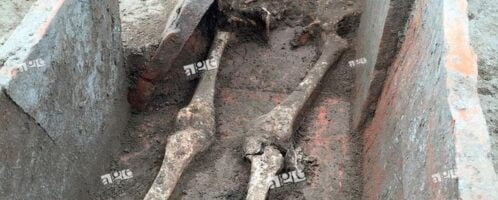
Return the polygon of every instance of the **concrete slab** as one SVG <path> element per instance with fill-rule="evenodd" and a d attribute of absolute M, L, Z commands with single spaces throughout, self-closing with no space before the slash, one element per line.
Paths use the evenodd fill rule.
<path fill-rule="evenodd" d="M 23 20 L 24 16 L 29 10 L 31 6 L 36 0 L 4 0 L 0 6 L 0 10 L 2 10 L 2 14 L 0 17 L 0 45 L 1 47 L 4 43 L 19 24 Z"/>
<path fill-rule="evenodd" d="M 475 57 L 469 45 L 467 11 L 467 2 L 463 0 L 419 0 L 414 7 L 406 33 L 404 42 L 391 67 L 372 121 L 363 134 L 364 148 L 363 172 L 365 185 L 363 195 L 365 199 L 497 199 L 496 178 L 490 157 L 490 140 L 479 103 L 476 86 L 477 80 L 477 67 Z"/>
<path fill-rule="evenodd" d="M 110 164 L 110 158 L 119 146 L 116 139 L 123 129 L 127 121 L 128 112 L 126 100 L 126 79 L 123 64 L 118 5 L 116 0 L 108 1 L 72 0 L 49 0 L 36 2 L 10 37 L 0 48 L 0 88 L 3 100 L 0 109 L 9 112 L 8 116 L 21 121 L 9 124 L 9 119 L 2 120 L 1 143 L 0 153 L 11 158 L 0 161 L 0 199 L 75 199 L 86 198 L 99 189 L 100 176 L 107 173 L 104 169 Z"/>
<path fill-rule="evenodd" d="M 199 1 L 183 0 L 173 0 L 168 1 L 167 5 L 174 5 L 174 9 L 168 10 L 168 19 L 166 22 L 164 30 L 161 35 L 161 39 L 159 45 L 152 55 L 150 61 L 139 73 L 139 77 L 137 77 L 136 86 L 130 91 L 129 98 L 131 105 L 134 110 L 140 110 L 144 109 L 146 104 L 150 101 L 155 89 L 154 83 L 162 76 L 165 76 L 166 72 L 171 68 L 187 41 L 191 36 L 212 4 L 214 0 L 203 0 Z M 201 38 L 192 38 L 196 40 Z"/>
<path fill-rule="evenodd" d="M 357 131 L 361 130 L 368 121 L 373 115 L 377 101 L 382 89 L 387 72 L 399 50 L 400 46 L 404 39 L 405 28 L 411 11 L 414 0 L 399 1 L 385 0 L 373 1 L 367 0 L 363 9 L 360 26 L 358 32 L 358 39 L 355 44 L 356 52 L 356 59 L 366 58 L 367 62 L 364 66 L 356 68 L 354 89 L 352 119 L 352 127 Z"/>

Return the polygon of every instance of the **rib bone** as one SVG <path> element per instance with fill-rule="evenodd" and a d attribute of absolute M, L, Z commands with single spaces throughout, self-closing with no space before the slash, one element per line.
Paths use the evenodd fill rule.
<path fill-rule="evenodd" d="M 347 42 L 335 34 L 328 34 L 324 44 L 322 54 L 316 63 L 296 89 L 279 105 L 266 114 L 263 115 L 250 122 L 246 129 L 247 137 L 244 146 L 245 155 L 252 161 L 251 178 L 248 191 L 247 200 L 265 200 L 271 181 L 266 177 L 271 177 L 275 175 L 276 171 L 281 168 L 282 162 L 277 162 L 278 157 L 282 157 L 281 153 L 275 151 L 276 147 L 285 148 L 292 135 L 294 122 L 297 120 L 298 115 L 325 74 L 330 67 L 339 57 L 347 47 Z M 279 156 L 274 154 L 280 154 Z"/>
<path fill-rule="evenodd" d="M 169 137 L 167 143 L 163 162 L 159 172 L 154 181 L 144 200 L 168 200 L 183 172 L 192 160 L 194 156 L 208 148 L 214 139 L 215 128 L 214 97 L 215 85 L 218 68 L 222 54 L 230 36 L 229 32 L 218 32 L 210 52 L 210 58 L 216 60 L 216 69 L 205 71 L 202 76 L 194 95 L 189 105 L 181 110 L 178 114 L 176 124 L 178 131 Z"/>

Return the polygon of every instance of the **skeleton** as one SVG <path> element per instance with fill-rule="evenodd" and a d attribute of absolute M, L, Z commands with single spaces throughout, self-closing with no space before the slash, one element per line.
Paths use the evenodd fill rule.
<path fill-rule="evenodd" d="M 293 126 L 299 114 L 324 75 L 345 49 L 348 44 L 341 38 L 333 33 L 326 38 L 322 54 L 316 63 L 296 89 L 279 105 L 266 114 L 259 117 L 250 123 L 247 127 L 247 137 L 244 144 L 245 155 L 251 162 L 251 176 L 248 189 L 247 200 L 264 200 L 269 189 L 271 180 L 283 165 L 283 156 L 279 149 L 288 149 L 288 142 L 292 136 Z M 177 127 L 181 130 L 170 136 L 166 146 L 165 157 L 160 170 L 151 188 L 147 194 L 145 200 L 168 199 L 181 175 L 195 155 L 205 150 L 212 142 L 215 131 L 214 110 L 213 102 L 216 77 L 218 68 L 204 73 L 190 104 L 179 112 L 177 119 Z M 211 57 L 215 59 L 218 66 L 220 58 L 229 36 L 227 32 L 221 32 L 217 35 L 214 47 L 211 51 Z"/>
<path fill-rule="evenodd" d="M 169 137 L 167 143 L 163 162 L 159 172 L 145 198 L 145 200 L 165 200 L 169 198 L 183 172 L 195 156 L 209 147 L 214 139 L 215 127 L 214 96 L 216 78 L 222 53 L 231 35 L 229 32 L 218 32 L 210 52 L 210 58 L 215 60 L 215 69 L 204 72 L 192 99 L 188 106 L 180 110 L 177 117 L 176 125 L 178 131 Z"/>
<path fill-rule="evenodd" d="M 284 166 L 284 154 L 289 155 L 295 152 L 290 140 L 292 136 L 294 126 L 299 114 L 332 64 L 336 62 L 340 56 L 348 46 L 347 42 L 335 33 L 335 26 L 343 17 L 351 13 L 351 9 L 341 9 L 344 3 L 340 0 L 320 0 L 319 13 L 323 14 L 308 27 L 318 26 L 321 30 L 323 43 L 321 55 L 313 67 L 294 91 L 280 104 L 267 113 L 250 122 L 245 128 L 244 132 L 246 137 L 243 146 L 245 157 L 251 161 L 251 174 L 246 200 L 263 200 L 267 198 L 267 194 L 273 177 Z M 192 160 L 194 156 L 208 148 L 212 142 L 215 131 L 214 110 L 213 100 L 217 70 L 205 71 L 190 104 L 179 112 L 177 119 L 177 126 L 179 131 L 172 135 L 167 142 L 165 156 L 160 171 L 145 198 L 147 200 L 168 199 L 173 191 L 182 173 Z M 219 32 L 217 36 L 210 56 L 216 60 L 216 65 L 219 65 L 220 58 L 230 34 L 225 32 Z M 268 10 L 264 8 L 265 13 L 260 16 L 265 23 L 265 34 L 269 35 L 270 14 Z M 237 16 L 230 16 L 228 21 L 237 21 Z M 294 167 L 298 167 L 295 161 Z M 302 172 L 302 168 L 297 170 Z M 250 18 L 246 21 L 251 22 Z"/>
<path fill-rule="evenodd" d="M 342 9 L 344 2 L 337 0 L 319 0 L 319 17 L 306 27 L 312 27 L 319 26 L 323 43 L 321 55 L 307 75 L 293 92 L 280 104 L 267 113 L 255 119 L 248 124 L 245 129 L 246 138 L 243 145 L 245 155 L 251 162 L 251 175 L 248 190 L 247 200 L 265 200 L 271 183 L 271 178 L 283 167 L 284 161 L 283 153 L 287 153 L 286 159 L 292 158 L 295 151 L 291 141 L 294 126 L 299 114 L 302 110 L 304 106 L 309 100 L 313 92 L 332 64 L 336 62 L 348 45 L 347 41 L 338 36 L 335 31 L 337 23 L 347 15 L 351 14 L 355 10 L 351 9 Z M 299 168 L 297 161 L 291 162 L 293 168 Z M 301 172 L 304 169 L 296 169 Z"/>

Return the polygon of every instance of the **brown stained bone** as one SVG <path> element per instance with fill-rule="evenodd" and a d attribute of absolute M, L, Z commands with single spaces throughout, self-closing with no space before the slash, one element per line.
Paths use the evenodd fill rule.
<path fill-rule="evenodd" d="M 215 128 L 214 97 L 216 77 L 218 72 L 218 68 L 203 72 L 200 82 L 189 105 L 181 110 L 178 114 L 176 124 L 177 132 L 170 136 L 167 141 L 164 159 L 161 168 L 144 200 L 168 200 L 183 172 L 195 156 L 209 147 L 214 138 Z M 218 32 L 214 41 L 209 58 L 216 59 L 216 66 L 218 67 L 224 49 L 230 37 L 230 33 L 226 32 Z"/>
<path fill-rule="evenodd" d="M 173 62 L 179 55 L 181 50 L 191 35 L 214 0 L 199 0 L 195 1 L 187 0 L 174 0 L 176 4 L 168 19 L 165 29 L 163 33 L 163 37 L 149 64 L 145 67 L 144 71 L 140 72 L 135 88 L 131 90 L 128 97 L 133 110 L 141 111 L 146 106 L 152 95 L 155 89 L 154 83 L 159 77 L 169 70 Z"/>
<path fill-rule="evenodd" d="M 277 147 L 285 148 L 292 135 L 293 127 L 298 115 L 325 74 L 332 64 L 336 62 L 347 46 L 347 42 L 335 34 L 329 34 L 325 40 L 321 56 L 297 88 L 283 102 L 267 113 L 250 122 L 246 129 L 246 133 L 247 137 L 244 143 L 244 147 L 245 155 L 252 161 L 251 172 L 251 180 L 248 187 L 248 191 L 247 200 L 265 200 L 271 182 L 267 177 L 275 176 L 276 170 L 281 168 L 282 162 L 277 162 L 278 157 L 282 157 L 281 152 L 275 152 Z"/>

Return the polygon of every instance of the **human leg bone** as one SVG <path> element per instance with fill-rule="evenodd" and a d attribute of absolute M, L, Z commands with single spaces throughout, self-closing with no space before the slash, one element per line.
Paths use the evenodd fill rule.
<path fill-rule="evenodd" d="M 335 34 L 330 34 L 326 39 L 321 56 L 294 92 L 293 92 L 279 105 L 266 114 L 259 117 L 250 123 L 246 128 L 246 139 L 244 143 L 244 147 L 245 155 L 252 161 L 251 170 L 251 179 L 246 200 L 265 200 L 271 181 L 266 177 L 273 177 L 279 168 L 281 168 L 282 162 L 277 162 L 278 158 L 282 158 L 281 154 L 276 147 L 285 148 L 292 135 L 293 127 L 298 116 L 304 106 L 329 68 L 340 56 L 347 46 L 347 42 Z"/>
<path fill-rule="evenodd" d="M 169 198 L 182 174 L 194 157 L 199 153 L 208 148 L 214 139 L 215 127 L 214 104 L 214 96 L 216 77 L 221 57 L 224 49 L 230 37 L 230 33 L 226 32 L 218 32 L 210 52 L 210 59 L 215 59 L 215 69 L 204 72 L 189 105 L 185 108 L 181 109 L 177 117 L 176 127 L 179 130 L 169 137 L 166 146 L 164 159 L 161 168 L 144 200 L 165 200 Z"/>

